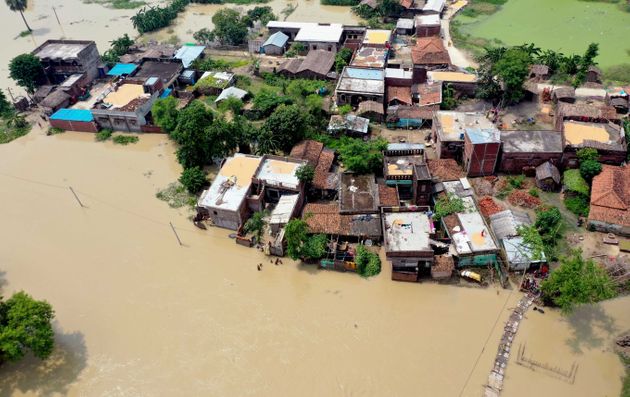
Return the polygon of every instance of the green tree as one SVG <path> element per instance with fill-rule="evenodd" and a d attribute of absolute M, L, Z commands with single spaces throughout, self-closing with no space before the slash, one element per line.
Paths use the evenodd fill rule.
<path fill-rule="evenodd" d="M 279 151 L 280 146 L 280 142 L 277 136 L 272 133 L 274 132 L 264 129 L 260 129 L 257 133 L 255 138 L 256 142 L 256 154 L 262 155 L 265 154 L 273 154 Z"/>
<path fill-rule="evenodd" d="M 577 72 L 574 79 L 573 86 L 576 87 L 580 86 L 585 80 L 588 70 L 591 66 L 595 65 L 595 58 L 597 57 L 599 48 L 597 43 L 590 43 L 584 55 L 580 59 Z"/>
<path fill-rule="evenodd" d="M 221 9 L 213 15 L 212 20 L 215 27 L 213 31 L 213 35 L 221 44 L 236 45 L 242 44 L 246 39 L 248 32 L 247 25 L 242 21 L 238 11 L 231 9 Z"/>
<path fill-rule="evenodd" d="M 233 115 L 237 115 L 241 113 L 244 105 L 241 99 L 234 97 L 230 96 L 221 102 L 218 107 L 222 111 L 231 111 Z"/>
<path fill-rule="evenodd" d="M 275 135 L 278 143 L 281 150 L 288 151 L 298 142 L 304 139 L 305 131 L 307 127 L 306 118 L 304 111 L 296 105 L 280 105 L 263 124 L 261 130 Z"/>
<path fill-rule="evenodd" d="M 377 172 L 382 168 L 383 158 L 383 151 L 387 146 L 387 142 L 381 138 L 375 140 L 365 141 L 358 139 L 344 137 L 341 139 L 342 145 L 339 149 L 340 156 L 343 163 L 346 168 L 358 174 L 367 174 Z"/>
<path fill-rule="evenodd" d="M 543 208 L 536 211 L 536 220 L 534 225 L 541 235 L 557 235 L 562 225 L 562 215 L 560 211 L 557 207 L 549 207 L 547 208 Z"/>
<path fill-rule="evenodd" d="M 207 179 L 206 174 L 200 167 L 197 166 L 185 169 L 184 169 L 178 181 L 186 188 L 188 192 L 195 195 L 199 193 L 208 183 Z"/>
<path fill-rule="evenodd" d="M 129 48 L 135 43 L 126 33 L 124 35 L 114 40 L 110 41 L 110 49 L 104 53 L 101 57 L 102 60 L 110 66 L 118 62 L 120 57 L 128 52 Z"/>
<path fill-rule="evenodd" d="M 39 81 L 43 78 L 44 74 L 43 68 L 39 58 L 32 54 L 26 53 L 17 56 L 11 60 L 9 66 L 10 76 L 17 84 L 25 89 L 30 94 L 34 93 Z"/>
<path fill-rule="evenodd" d="M 580 162 L 588 160 L 591 160 L 598 161 L 599 157 L 599 155 L 597 149 L 593 148 L 584 148 L 577 150 L 576 155 L 577 157 Z"/>
<path fill-rule="evenodd" d="M 352 50 L 345 47 L 336 53 L 334 67 L 337 73 L 340 73 L 343 69 L 343 68 L 349 64 L 353 54 Z"/>
<path fill-rule="evenodd" d="M 307 164 L 300 166 L 296 171 L 296 175 L 298 179 L 302 182 L 307 184 L 312 182 L 313 179 L 315 174 L 315 170 L 314 167 L 309 164 Z"/>
<path fill-rule="evenodd" d="M 198 43 L 203 45 L 207 45 L 211 44 L 214 40 L 215 37 L 213 32 L 206 28 L 203 28 L 193 33 L 193 37 Z"/>
<path fill-rule="evenodd" d="M 592 160 L 581 161 L 579 166 L 580 174 L 586 181 L 592 181 L 593 177 L 599 174 L 602 170 L 602 165 L 598 161 Z"/>
<path fill-rule="evenodd" d="M 260 112 L 261 117 L 266 117 L 270 115 L 278 106 L 284 104 L 289 105 L 293 102 L 290 98 L 280 95 L 273 91 L 264 87 L 253 99 L 253 109 Z"/>
<path fill-rule="evenodd" d="M 51 355 L 54 345 L 54 333 L 52 327 L 52 321 L 54 317 L 54 312 L 50 304 L 45 301 L 37 301 L 24 292 L 18 292 L 6 301 L 0 300 L 0 363 L 4 361 L 15 361 L 21 359 L 29 350 L 38 358 L 45 359 Z"/>
<path fill-rule="evenodd" d="M 302 255 L 302 248 L 308 239 L 308 224 L 303 219 L 291 219 L 285 227 L 285 240 L 287 244 L 287 255 L 294 260 L 300 259 Z"/>
<path fill-rule="evenodd" d="M 370 251 L 363 245 L 358 245 L 356 250 L 355 261 L 357 268 L 357 273 L 364 277 L 369 277 L 374 276 L 380 273 L 381 269 L 381 263 L 380 259 L 378 255 Z"/>
<path fill-rule="evenodd" d="M 529 67 L 532 62 L 531 56 L 525 51 L 519 48 L 514 47 L 507 50 L 494 65 L 493 72 L 497 75 L 504 85 L 503 96 L 503 101 L 509 104 L 517 103 L 523 98 L 524 94 L 523 85 L 529 74 Z"/>
<path fill-rule="evenodd" d="M 170 136 L 180 145 L 177 151 L 177 156 L 180 163 L 185 168 L 190 168 L 196 166 L 201 167 L 212 160 L 212 141 L 207 128 L 212 124 L 213 116 L 202 102 L 195 100 L 179 113 L 177 126 Z"/>
<path fill-rule="evenodd" d="M 10 10 L 14 12 L 18 11 L 20 14 L 29 32 L 32 32 L 32 30 L 28 24 L 23 13 L 23 11 L 25 11 L 27 7 L 27 0 L 5 0 L 6 3 Z"/>
<path fill-rule="evenodd" d="M 550 274 L 549 278 L 542 282 L 541 289 L 543 301 L 547 304 L 559 306 L 564 313 L 570 312 L 578 305 L 595 303 L 603 300 L 612 298 L 617 295 L 612 281 L 604 269 L 596 264 L 592 259 L 585 260 L 580 250 L 572 252 L 570 256 L 561 259 L 559 267 Z"/>
<path fill-rule="evenodd" d="M 273 9 L 269 6 L 257 6 L 252 9 L 247 11 L 247 16 L 251 22 L 260 21 L 262 26 L 266 26 L 268 22 L 278 19 L 276 15 L 273 13 Z"/>
<path fill-rule="evenodd" d="M 442 102 L 440 108 L 443 110 L 451 110 L 457 108 L 457 101 L 455 97 L 455 91 L 450 83 L 448 83 L 443 86 L 442 95 Z"/>
<path fill-rule="evenodd" d="M 8 101 L 3 91 L 1 89 L 0 91 L 0 117 L 4 118 L 8 117 L 14 113 L 14 109 L 12 104 Z"/>
<path fill-rule="evenodd" d="M 244 230 L 248 233 L 254 233 L 258 242 L 262 241 L 261 240 L 264 229 L 267 224 L 265 218 L 269 215 L 268 211 L 257 211 L 248 219 L 244 225 Z"/>
<path fill-rule="evenodd" d="M 178 118 L 178 112 L 177 108 L 178 104 L 178 100 L 171 96 L 167 96 L 169 97 L 157 99 L 153 105 L 151 111 L 154 123 L 157 125 L 169 134 L 173 132 L 177 126 Z"/>
<path fill-rule="evenodd" d="M 327 237 L 323 234 L 309 235 L 301 249 L 301 257 L 307 260 L 312 259 L 317 259 L 321 258 L 325 255 L 326 251 Z"/>

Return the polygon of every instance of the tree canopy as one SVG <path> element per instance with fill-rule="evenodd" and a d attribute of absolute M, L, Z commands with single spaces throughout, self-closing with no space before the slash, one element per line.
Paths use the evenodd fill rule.
<path fill-rule="evenodd" d="M 5 0 L 5 2 L 11 11 L 15 12 L 19 12 L 29 32 L 32 32 L 32 30 L 28 24 L 24 16 L 23 11 L 25 11 L 27 7 L 27 0 Z"/>
<path fill-rule="evenodd" d="M 194 194 L 198 194 L 208 183 L 205 173 L 200 167 L 197 166 L 193 167 L 184 169 L 178 181 L 187 189 L 189 193 Z"/>
<path fill-rule="evenodd" d="M 50 304 L 45 301 L 37 301 L 24 292 L 18 292 L 4 302 L 0 297 L 0 363 L 4 361 L 15 361 L 21 359 L 29 350 L 38 358 L 44 359 L 50 356 L 54 347 L 54 333 L 52 327 L 52 321 L 54 317 L 54 312 Z"/>
<path fill-rule="evenodd" d="M 504 85 L 503 94 L 503 99 L 507 104 L 517 103 L 523 98 L 524 94 L 523 85 L 529 73 L 529 67 L 532 62 L 532 58 L 527 52 L 518 47 L 514 47 L 507 50 L 493 66 L 493 71 L 499 78 Z"/>
<path fill-rule="evenodd" d="M 310 164 L 306 164 L 301 166 L 296 170 L 296 175 L 298 179 L 302 182 L 307 183 L 311 183 L 314 177 L 315 171 L 314 167 Z"/>
<path fill-rule="evenodd" d="M 178 103 L 177 99 L 171 96 L 167 96 L 169 97 L 157 99 L 152 106 L 152 114 L 154 123 L 164 130 L 165 132 L 172 133 L 177 126 L 178 118 L 178 112 L 177 107 Z"/>
<path fill-rule="evenodd" d="M 382 168 L 383 158 L 383 151 L 387 146 L 387 142 L 381 138 L 375 140 L 365 141 L 353 138 L 342 137 L 338 149 L 342 162 L 347 169 L 359 174 L 367 174 L 377 172 Z"/>
<path fill-rule="evenodd" d="M 264 123 L 261 129 L 263 135 L 273 134 L 276 138 L 280 150 L 289 151 L 293 146 L 304 138 L 307 125 L 307 119 L 303 109 L 295 105 L 279 105 L 276 109 Z"/>
<path fill-rule="evenodd" d="M 42 65 L 39 59 L 34 54 L 26 53 L 17 56 L 11 60 L 9 66 L 10 76 L 17 84 L 25 89 L 28 93 L 32 94 L 36 89 L 40 80 L 44 77 L 44 73 Z"/>
<path fill-rule="evenodd" d="M 357 273 L 364 277 L 369 277 L 374 276 L 380 273 L 381 269 L 381 261 L 378 255 L 370 251 L 363 245 L 358 245 L 356 250 L 355 261 L 357 268 Z"/>
<path fill-rule="evenodd" d="M 248 32 L 246 23 L 241 19 L 240 15 L 236 10 L 230 9 L 222 9 L 213 14 L 212 21 L 214 25 L 213 38 L 218 40 L 221 44 L 234 45 L 239 45 L 245 42 Z"/>
<path fill-rule="evenodd" d="M 207 110 L 205 105 L 199 101 L 193 101 L 185 108 L 180 111 L 177 125 L 171 136 L 179 145 L 177 152 L 177 156 L 180 163 L 186 168 L 197 166 L 201 167 L 212 160 L 212 154 L 211 148 L 213 143 L 208 132 L 208 127 L 212 124 L 213 118 L 212 114 Z"/>
<path fill-rule="evenodd" d="M 291 219 L 285 227 L 285 239 L 287 243 L 287 255 L 295 260 L 303 258 L 304 259 L 317 259 L 322 257 L 326 251 L 326 236 L 321 234 L 309 236 L 307 222 L 301 219 Z"/>

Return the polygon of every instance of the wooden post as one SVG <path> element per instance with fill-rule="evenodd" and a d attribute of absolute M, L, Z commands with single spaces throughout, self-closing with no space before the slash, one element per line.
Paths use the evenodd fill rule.
<path fill-rule="evenodd" d="M 176 230 L 171 222 L 169 222 L 169 224 L 171 227 L 172 231 L 173 231 L 180 246 L 184 246 L 183 245 L 176 231 Z"/>
<path fill-rule="evenodd" d="M 79 204 L 82 208 L 86 208 L 85 207 L 82 203 L 77 195 L 71 186 L 69 186 L 70 191 L 72 192 L 75 198 Z"/>

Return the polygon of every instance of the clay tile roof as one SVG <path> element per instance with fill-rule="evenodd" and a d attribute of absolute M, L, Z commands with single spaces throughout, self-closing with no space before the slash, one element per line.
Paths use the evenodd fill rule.
<path fill-rule="evenodd" d="M 317 141 L 311 140 L 303 140 L 291 149 L 290 157 L 307 160 L 310 165 L 314 167 L 317 165 L 319 158 L 324 146 L 323 143 Z"/>
<path fill-rule="evenodd" d="M 591 209 L 589 215 L 589 220 L 597 221 L 605 223 L 621 225 L 626 227 L 630 226 L 630 165 L 622 167 L 603 165 L 602 172 L 593 179 L 591 198 Z"/>
<path fill-rule="evenodd" d="M 304 206 L 302 214 L 304 219 L 308 225 L 310 233 L 339 234 L 344 234 L 342 229 L 341 218 L 339 211 L 339 207 L 337 203 L 329 203 L 323 204 L 313 203 L 309 203 Z"/>
<path fill-rule="evenodd" d="M 378 186 L 379 200 L 380 206 L 386 207 L 390 207 L 399 206 L 399 201 L 398 192 L 396 188 L 387 186 L 384 184 L 379 184 Z"/>
<path fill-rule="evenodd" d="M 436 178 L 441 181 L 450 181 L 457 180 L 460 178 L 466 177 L 464 171 L 454 159 L 439 159 L 435 160 L 427 159 L 427 165 L 430 171 L 430 174 Z"/>
<path fill-rule="evenodd" d="M 431 65 L 450 64 L 450 57 L 442 42 L 441 38 L 437 36 L 432 36 L 430 37 L 424 37 L 418 38 L 416 44 L 412 49 L 412 60 L 415 65 Z"/>
<path fill-rule="evenodd" d="M 331 190 L 336 189 L 335 182 L 335 178 L 331 178 L 329 171 L 331 167 L 334 160 L 334 151 L 326 149 L 322 151 L 317 164 L 315 168 L 315 174 L 312 183 L 313 187 L 320 189 L 324 189 Z"/>
<path fill-rule="evenodd" d="M 429 105 L 438 104 L 442 102 L 442 83 L 433 83 L 431 84 L 419 84 L 414 87 L 414 91 L 419 95 L 419 106 L 424 106 Z"/>
<path fill-rule="evenodd" d="M 389 103 L 395 99 L 400 102 L 405 103 L 411 105 L 412 103 L 411 87 L 401 87 L 389 86 L 387 89 L 387 99 Z"/>
<path fill-rule="evenodd" d="M 400 0 L 400 5 L 406 9 L 409 9 L 413 4 L 413 0 Z"/>

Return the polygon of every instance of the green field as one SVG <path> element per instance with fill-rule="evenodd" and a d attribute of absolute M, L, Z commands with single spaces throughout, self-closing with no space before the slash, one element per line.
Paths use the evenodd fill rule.
<path fill-rule="evenodd" d="M 456 20 L 462 23 L 460 30 L 473 36 L 490 40 L 497 39 L 508 45 L 516 45 L 532 42 L 542 48 L 558 50 L 567 54 L 582 54 L 590 42 L 599 42 L 600 54 L 597 59 L 600 66 L 605 68 L 609 66 L 630 62 L 630 13 L 622 11 L 618 4 L 572 0 L 508 0 L 499 11 L 491 15 L 479 15 L 473 18 L 462 15 L 456 17 Z"/>

